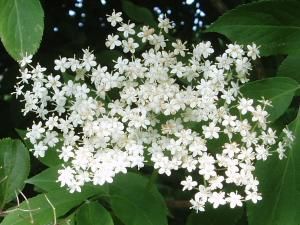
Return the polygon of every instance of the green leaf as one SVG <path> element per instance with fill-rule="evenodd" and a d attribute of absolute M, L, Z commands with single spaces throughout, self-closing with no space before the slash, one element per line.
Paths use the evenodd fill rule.
<path fill-rule="evenodd" d="M 56 218 L 60 217 L 64 215 L 73 208 L 77 206 L 87 199 L 97 194 L 99 190 L 92 188 L 85 188 L 79 193 L 74 193 L 72 194 L 62 189 L 53 191 L 46 194 L 40 194 L 35 197 L 28 199 L 28 202 L 25 201 L 20 204 L 19 208 L 24 210 L 17 210 L 10 213 L 5 217 L 1 224 L 2 225 L 30 225 L 35 224 L 40 225 L 53 224 L 55 215 L 56 215 Z"/>
<path fill-rule="evenodd" d="M 189 215 L 187 220 L 186 225 L 235 225 L 240 218 L 241 218 L 243 213 L 243 209 L 242 208 L 238 208 L 232 209 L 227 206 L 222 206 L 216 209 L 211 208 L 204 212 L 194 213 L 194 212 Z"/>
<path fill-rule="evenodd" d="M 289 77 L 299 82 L 300 84 L 300 63 L 299 65 L 300 58 L 300 54 L 296 54 L 292 55 L 288 55 L 284 61 L 281 64 L 278 69 L 277 76 L 280 76 Z"/>
<path fill-rule="evenodd" d="M 57 166 L 55 167 L 53 167 L 46 169 L 40 173 L 31 178 L 26 180 L 26 183 L 32 184 L 41 189 L 45 191 L 51 191 L 59 189 L 61 189 L 60 185 L 56 181 L 58 177 L 58 171 L 59 167 Z"/>
<path fill-rule="evenodd" d="M 122 2 L 122 8 L 129 18 L 137 22 L 154 27 L 158 24 L 157 23 L 151 11 L 148 9 L 147 8 L 136 5 L 130 1 L 124 0 Z"/>
<path fill-rule="evenodd" d="M 250 82 L 241 87 L 241 91 L 244 95 L 244 96 L 255 99 L 259 99 L 264 98 L 272 101 L 272 107 L 268 107 L 267 110 L 270 115 L 269 120 L 274 121 L 282 115 L 286 110 L 289 106 L 294 96 L 296 90 L 299 89 L 299 84 L 295 81 L 289 78 L 285 77 L 275 77 L 266 79 Z"/>
<path fill-rule="evenodd" d="M 257 204 L 248 204 L 248 217 L 249 225 L 299 225 L 300 217 L 300 150 L 300 110 L 296 119 L 290 126 L 290 128 L 294 133 L 296 139 L 291 149 L 287 153 L 287 157 L 283 160 L 279 160 L 277 155 L 275 154 L 265 162 L 258 162 L 256 168 L 256 174 L 260 183 L 259 188 L 262 193 L 263 200 Z"/>
<path fill-rule="evenodd" d="M 162 197 L 155 187 L 154 185 L 149 185 L 149 180 L 139 175 L 131 173 L 128 173 L 124 175 L 118 175 L 110 186 L 110 195 L 111 205 L 114 212 L 117 217 L 126 225 L 167 225 L 167 210 L 166 206 Z"/>
<path fill-rule="evenodd" d="M 58 143 L 57 146 L 58 147 L 50 148 L 48 149 L 44 157 L 39 157 L 38 160 L 45 165 L 49 167 L 54 167 L 63 164 L 63 160 L 59 159 L 57 150 L 56 149 L 61 147 L 62 143 Z M 26 146 L 29 150 L 33 148 L 33 146 L 30 142 L 26 137 L 26 130 L 16 129 L 16 131 L 20 137 L 23 141 Z"/>
<path fill-rule="evenodd" d="M 109 189 L 111 205 L 113 210 L 117 217 L 119 217 L 125 225 L 141 224 L 146 225 L 151 224 L 158 224 L 162 225 L 167 224 L 166 220 L 167 210 L 166 206 L 162 197 L 155 186 L 149 186 L 149 180 L 139 175 L 131 173 L 117 176 L 112 184 L 108 186 L 107 185 L 101 186 L 86 185 L 87 187 L 97 189 L 98 193 L 107 196 L 108 190 Z M 57 168 L 53 167 L 54 168 L 49 168 L 32 178 L 26 181 L 46 191 L 59 188 L 57 183 L 55 182 L 57 178 Z"/>
<path fill-rule="evenodd" d="M 21 141 L 17 140 L 8 139 L 4 139 L 0 141 L 0 209 L 3 208 L 4 204 L 12 200 L 16 195 L 14 194 L 23 188 L 25 179 L 28 177 L 30 168 L 30 159 L 29 154 L 27 150 Z"/>
<path fill-rule="evenodd" d="M 42 38 L 44 26 L 44 13 L 39 0 L 0 0 L 0 36 L 3 44 L 5 48 L 12 57 L 16 60 L 20 60 L 26 54 L 24 53 L 33 54 L 36 52 L 39 47 Z"/>
<path fill-rule="evenodd" d="M 261 52 L 263 55 L 282 54 L 300 52 L 300 19 L 299 14 L 300 6 L 300 2 L 292 1 L 287 2 L 273 1 L 265 1 L 261 2 L 253 3 L 240 6 L 226 13 L 221 17 L 206 30 L 209 32 L 217 32 L 226 36 L 231 40 L 242 44 L 246 44 L 254 42 L 259 45 L 261 45 Z"/>
<path fill-rule="evenodd" d="M 80 207 L 80 209 L 76 215 L 76 219 L 77 225 L 114 225 L 112 218 L 109 212 L 100 204 L 96 202 L 89 202 Z"/>

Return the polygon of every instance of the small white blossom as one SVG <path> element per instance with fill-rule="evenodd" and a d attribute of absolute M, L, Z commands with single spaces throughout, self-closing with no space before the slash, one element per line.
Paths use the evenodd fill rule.
<path fill-rule="evenodd" d="M 119 40 L 119 36 L 117 35 L 108 35 L 105 43 L 106 47 L 107 47 L 112 50 L 113 49 L 117 46 L 120 46 L 121 45 L 121 41 Z"/>
<path fill-rule="evenodd" d="M 193 56 L 198 59 L 202 58 L 200 57 L 206 58 L 214 52 L 214 50 L 211 46 L 211 42 L 209 41 L 205 42 L 202 42 L 197 45 L 196 46 L 193 51 Z"/>
<path fill-rule="evenodd" d="M 128 38 L 129 35 L 133 35 L 135 34 L 135 30 L 133 29 L 135 26 L 135 24 L 133 23 L 129 24 L 123 23 L 117 30 L 121 32 L 123 32 L 123 36 L 126 38 Z"/>
<path fill-rule="evenodd" d="M 85 68 L 86 71 L 90 71 L 93 66 L 94 68 L 97 64 L 95 60 L 95 57 L 93 53 L 88 50 L 90 49 L 87 49 L 83 50 L 84 54 L 82 60 L 82 67 Z"/>
<path fill-rule="evenodd" d="M 252 112 L 254 109 L 252 105 L 253 104 L 253 100 L 251 99 L 249 99 L 241 98 L 239 104 L 237 108 L 239 109 L 242 115 L 244 115 L 248 112 Z"/>
<path fill-rule="evenodd" d="M 186 42 L 183 43 L 180 39 L 177 39 L 176 42 L 172 43 L 172 45 L 174 48 L 174 54 L 176 55 L 180 55 L 184 57 L 185 56 L 185 52 L 188 50 L 185 45 L 186 45 Z"/>
<path fill-rule="evenodd" d="M 227 203 L 228 201 L 230 205 L 230 208 L 235 208 L 237 206 L 241 207 L 242 205 L 242 196 L 236 193 L 232 192 L 230 192 L 228 197 L 226 199 Z"/>
<path fill-rule="evenodd" d="M 112 25 L 110 26 L 114 27 L 118 24 L 116 23 L 121 23 L 123 20 L 121 16 L 123 15 L 121 14 L 123 13 L 119 12 L 116 13 L 114 9 L 111 15 L 107 15 L 107 21 Z"/>
<path fill-rule="evenodd" d="M 259 58 L 259 46 L 255 46 L 257 45 L 254 43 L 251 44 L 253 45 L 247 45 L 248 53 L 247 51 L 247 56 L 252 58 L 254 61 L 258 56 Z"/>
<path fill-rule="evenodd" d="M 71 158 L 75 156 L 75 154 L 73 152 L 73 147 L 71 146 L 63 146 L 61 152 L 59 156 L 60 159 L 63 159 L 64 162 L 66 162 Z"/>
<path fill-rule="evenodd" d="M 214 124 L 215 123 L 210 123 L 209 126 L 203 126 L 202 129 L 203 127 L 203 132 L 205 136 L 205 138 L 209 139 L 216 138 L 216 139 L 219 138 L 219 134 L 218 134 L 220 130 L 221 129 Z"/>
<path fill-rule="evenodd" d="M 164 32 L 168 33 L 169 29 L 172 29 L 174 26 L 173 22 L 170 21 L 169 18 L 164 17 L 160 17 L 158 18 L 159 24 L 158 22 L 158 27 L 164 30 Z"/>
<path fill-rule="evenodd" d="M 195 181 L 193 181 L 191 176 L 186 177 L 186 180 L 183 180 L 181 183 L 182 186 L 183 184 L 183 191 L 186 190 L 192 190 L 196 185 L 197 187 L 197 182 Z"/>
<path fill-rule="evenodd" d="M 32 62 L 32 58 L 33 56 L 32 55 L 28 55 L 26 52 L 24 57 L 23 55 L 23 57 L 19 62 L 20 67 L 22 67 L 26 66 L 26 65 L 31 63 Z"/>
<path fill-rule="evenodd" d="M 220 204 L 221 205 L 225 205 L 226 203 L 225 196 L 225 192 L 213 192 L 211 196 L 209 197 L 208 202 L 210 202 L 213 206 L 213 208 L 218 208 Z"/>
<path fill-rule="evenodd" d="M 228 48 L 225 52 L 231 56 L 231 57 L 235 59 L 237 58 L 241 58 L 244 53 L 244 51 L 240 45 L 236 44 L 230 44 L 229 43 Z"/>
<path fill-rule="evenodd" d="M 149 28 L 149 26 L 144 26 L 140 29 L 143 30 L 136 35 L 140 38 L 142 38 L 142 42 L 145 43 L 143 42 L 149 41 L 153 39 L 153 35 L 155 31 L 153 28 Z"/>
<path fill-rule="evenodd" d="M 139 44 L 138 46 L 138 43 L 135 43 L 133 38 L 128 38 L 128 40 L 123 40 L 122 43 L 123 47 L 123 51 L 124 53 L 128 53 L 129 52 L 133 54 L 134 53 L 136 48 L 138 48 Z"/>
<path fill-rule="evenodd" d="M 256 192 L 254 192 L 246 191 L 246 200 L 250 200 L 254 203 L 256 204 L 258 201 L 262 200 L 262 198 L 260 194 Z"/>
<path fill-rule="evenodd" d="M 64 72 L 70 67 L 70 63 L 67 59 L 66 57 L 62 57 L 64 58 L 57 59 L 54 61 L 56 66 L 54 68 L 55 70 L 59 70 L 63 73 Z"/>

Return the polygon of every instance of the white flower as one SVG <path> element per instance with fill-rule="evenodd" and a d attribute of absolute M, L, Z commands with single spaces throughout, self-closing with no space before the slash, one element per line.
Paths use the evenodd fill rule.
<path fill-rule="evenodd" d="M 26 52 L 24 57 L 23 55 L 23 57 L 19 62 L 20 67 L 25 67 L 26 65 L 31 63 L 32 62 L 32 58 L 33 56 L 32 55 L 28 55 Z"/>
<path fill-rule="evenodd" d="M 184 57 L 185 56 L 185 52 L 188 50 L 185 45 L 186 45 L 186 42 L 183 43 L 180 39 L 177 39 L 176 42 L 173 42 L 172 45 L 174 48 L 174 54 L 176 55 L 180 55 Z"/>
<path fill-rule="evenodd" d="M 27 84 L 29 79 L 33 76 L 32 75 L 28 70 L 26 67 L 24 70 L 20 70 L 21 74 L 22 75 L 18 78 L 21 79 L 22 82 Z"/>
<path fill-rule="evenodd" d="M 121 14 L 123 13 L 119 12 L 116 13 L 114 9 L 111 15 L 107 15 L 107 21 L 112 25 L 110 26 L 115 27 L 117 23 L 121 23 L 123 20 L 121 16 L 123 15 Z"/>
<path fill-rule="evenodd" d="M 193 200 L 190 200 L 191 205 L 193 205 L 189 208 L 196 210 L 197 214 L 198 212 L 199 211 L 203 211 L 201 212 L 205 211 L 205 203 L 206 202 L 197 200 L 191 199 Z"/>
<path fill-rule="evenodd" d="M 54 76 L 50 75 L 47 77 L 48 81 L 45 86 L 48 88 L 56 89 L 62 85 L 60 81 L 58 80 L 60 80 L 60 76 L 58 75 Z"/>
<path fill-rule="evenodd" d="M 209 126 L 202 126 L 203 132 L 203 133 L 205 136 L 205 138 L 210 139 L 217 138 L 215 139 L 219 138 L 219 134 L 218 134 L 220 130 L 221 129 L 214 124 L 215 123 L 210 123 Z"/>
<path fill-rule="evenodd" d="M 57 59 L 54 61 L 56 66 L 53 68 L 56 70 L 60 70 L 61 72 L 65 72 L 67 68 L 68 69 L 70 67 L 70 63 L 67 59 L 66 57 L 62 57 L 64 58 Z"/>
<path fill-rule="evenodd" d="M 265 145 L 266 144 L 272 145 L 276 143 L 276 137 L 277 139 L 276 132 L 277 131 L 275 131 L 270 128 L 267 129 L 267 134 L 264 130 L 261 135 L 261 139 Z"/>
<path fill-rule="evenodd" d="M 236 125 L 236 118 L 237 118 L 236 116 L 232 116 L 224 115 L 222 125 L 225 126 L 229 126 L 229 125 L 233 127 Z"/>
<path fill-rule="evenodd" d="M 33 151 L 33 155 L 36 157 L 44 157 L 45 155 L 45 153 L 48 148 L 43 142 L 39 142 L 38 144 L 35 144 L 32 150 Z"/>
<path fill-rule="evenodd" d="M 207 180 L 211 178 L 211 177 L 215 177 L 217 175 L 215 169 L 215 164 L 214 166 L 215 160 L 212 156 L 211 156 L 206 153 L 204 153 L 199 159 L 199 174 L 204 176 L 204 179 Z"/>
<path fill-rule="evenodd" d="M 256 204 L 258 201 L 262 200 L 262 198 L 259 193 L 255 192 L 256 191 L 250 192 L 251 191 L 246 191 L 246 195 L 247 194 L 245 199 L 247 200 L 251 200 L 252 202 Z"/>
<path fill-rule="evenodd" d="M 187 176 L 186 179 L 186 180 L 181 181 L 181 185 L 183 185 L 183 191 L 186 190 L 192 190 L 196 185 L 197 187 L 197 182 L 192 180 L 192 177 L 191 176 Z"/>
<path fill-rule="evenodd" d="M 249 99 L 241 98 L 239 102 L 239 104 L 237 108 L 239 109 L 242 115 L 244 115 L 248 112 L 252 112 L 254 109 L 252 105 L 253 104 L 253 100 L 251 99 Z"/>
<path fill-rule="evenodd" d="M 236 44 L 230 44 L 227 46 L 228 48 L 225 52 L 233 58 L 235 59 L 237 58 L 241 58 L 244 53 L 244 51 L 240 45 Z"/>
<path fill-rule="evenodd" d="M 206 58 L 214 52 L 214 50 L 211 46 L 211 42 L 209 41 L 205 42 L 202 42 L 197 45 L 196 46 L 193 50 L 193 55 L 196 59 L 200 59 L 203 55 L 203 58 Z"/>
<path fill-rule="evenodd" d="M 77 69 L 81 69 L 82 67 L 79 60 L 76 59 L 74 55 L 74 58 L 68 58 L 69 64 L 69 68 L 70 66 L 71 71 L 75 72 Z"/>
<path fill-rule="evenodd" d="M 155 33 L 149 43 L 152 45 L 154 45 L 155 50 L 159 50 L 160 48 L 164 49 L 166 46 L 166 44 L 165 39 L 163 35 L 157 35 Z"/>
<path fill-rule="evenodd" d="M 261 123 L 261 124 L 265 124 L 266 120 L 266 118 L 268 115 L 268 113 L 259 105 L 253 110 L 252 114 L 253 114 L 252 120 L 253 122 L 257 121 Z"/>
<path fill-rule="evenodd" d="M 239 147 L 238 147 L 237 143 L 233 142 L 234 143 L 225 143 L 223 153 L 224 154 L 228 155 L 231 158 L 233 158 L 235 154 L 239 153 L 240 151 Z"/>
<path fill-rule="evenodd" d="M 114 46 L 119 46 L 121 45 L 121 41 L 119 39 L 119 35 L 108 35 L 107 39 L 105 40 L 107 40 L 105 44 L 107 48 L 108 47 L 109 49 L 113 49 L 116 47 Z"/>
<path fill-rule="evenodd" d="M 285 155 L 286 149 L 282 142 L 279 142 L 278 144 L 278 148 L 276 150 L 278 154 L 280 160 L 281 160 L 285 157 L 287 156 Z"/>
<path fill-rule="evenodd" d="M 178 62 L 176 65 L 172 66 L 171 67 L 172 70 L 170 71 L 172 74 L 176 74 L 179 78 L 183 77 L 184 74 L 186 70 L 187 69 L 183 66 L 182 62 Z"/>
<path fill-rule="evenodd" d="M 288 128 L 284 128 L 283 131 L 283 132 L 286 136 L 288 144 L 292 143 L 295 139 L 295 137 L 292 132 L 292 130 L 291 132 Z"/>
<path fill-rule="evenodd" d="M 213 208 L 218 208 L 219 205 L 225 205 L 226 203 L 225 196 L 225 192 L 213 192 L 209 198 L 208 200 L 212 205 L 213 203 Z"/>
<path fill-rule="evenodd" d="M 210 187 L 211 190 L 220 189 L 224 188 L 223 187 L 223 183 L 222 182 L 224 181 L 224 177 L 222 176 L 215 176 L 217 177 L 213 177 L 209 179 Z"/>
<path fill-rule="evenodd" d="M 75 172 L 76 174 L 75 170 L 68 166 L 69 167 L 66 167 L 58 171 L 59 175 L 58 180 L 59 183 L 60 181 L 61 187 L 66 185 L 68 186 L 72 186 L 75 181 L 74 176 Z"/>
<path fill-rule="evenodd" d="M 255 42 L 254 44 L 253 42 L 252 45 L 247 45 L 248 53 L 247 51 L 247 56 L 252 58 L 254 61 L 258 56 L 259 58 L 259 47 L 261 46 L 256 46 Z"/>
<path fill-rule="evenodd" d="M 56 146 L 56 145 L 59 141 L 57 132 L 53 131 L 54 132 L 47 131 L 45 134 L 44 143 L 50 147 L 52 147 Z"/>
<path fill-rule="evenodd" d="M 53 128 L 58 126 L 58 116 L 53 116 L 55 117 L 49 117 L 45 124 L 48 128 L 49 130 L 53 130 Z"/>
<path fill-rule="evenodd" d="M 66 162 L 70 159 L 68 158 L 73 158 L 75 155 L 73 151 L 73 147 L 71 146 L 63 146 L 60 155 L 59 153 L 59 157 L 61 160 L 62 158 L 64 162 Z"/>
<path fill-rule="evenodd" d="M 15 94 L 16 96 L 16 98 L 19 98 L 17 97 L 21 95 L 24 94 L 23 91 L 24 85 L 18 86 L 19 85 L 15 85 L 14 88 L 15 88 L 15 92 L 11 94 Z"/>
<path fill-rule="evenodd" d="M 95 172 L 93 177 L 92 180 L 94 185 L 103 185 L 105 183 L 112 183 L 113 181 L 114 171 L 113 173 L 112 167 L 105 166 L 103 165 L 101 169 L 101 167 Z"/>
<path fill-rule="evenodd" d="M 142 42 L 145 43 L 143 42 L 149 41 L 153 39 L 153 35 L 155 31 L 153 28 L 149 28 L 149 26 L 144 26 L 141 28 L 142 32 L 140 32 L 136 35 L 140 38 L 142 38 Z"/>
<path fill-rule="evenodd" d="M 242 205 L 242 196 L 234 192 L 230 192 L 228 198 L 227 196 L 226 201 L 230 203 L 230 208 L 235 208 L 237 206 L 241 207 Z"/>
<path fill-rule="evenodd" d="M 135 34 L 135 30 L 133 29 L 135 26 L 135 24 L 133 23 L 129 24 L 123 23 L 117 30 L 121 32 L 123 32 L 123 36 L 126 38 L 128 38 L 129 35 L 133 35 Z"/>
<path fill-rule="evenodd" d="M 134 53 L 136 48 L 138 48 L 139 44 L 138 46 L 138 43 L 135 43 L 133 38 L 128 38 L 128 40 L 123 40 L 122 43 L 123 47 L 123 51 L 124 53 L 128 53 L 129 52 L 133 54 Z"/>
<path fill-rule="evenodd" d="M 244 74 L 248 74 L 248 71 L 251 70 L 251 65 L 247 57 L 242 57 L 241 59 L 237 58 L 235 62 L 236 70 L 236 71 L 239 75 L 240 76 Z"/>
<path fill-rule="evenodd" d="M 218 68 L 222 69 L 222 68 L 226 70 L 229 70 L 233 62 L 233 61 L 234 60 L 229 57 L 228 56 L 226 53 L 223 53 L 222 56 L 216 57 L 216 59 L 218 62 L 217 64 Z"/>
<path fill-rule="evenodd" d="M 269 152 L 267 148 L 264 147 L 266 146 L 261 145 L 257 145 L 255 148 L 255 150 L 257 154 L 256 156 L 257 160 L 263 160 L 265 161 L 269 155 Z"/>
<path fill-rule="evenodd" d="M 37 124 L 33 124 L 31 130 L 28 129 L 28 131 L 26 135 L 27 138 L 29 138 L 31 143 L 35 144 L 37 139 L 38 141 L 42 136 L 42 135 L 45 131 L 46 130 L 42 127 L 42 123 L 40 122 Z"/>
<path fill-rule="evenodd" d="M 85 68 L 86 71 L 90 71 L 93 66 L 94 68 L 97 64 L 95 60 L 95 58 L 94 54 L 91 54 L 93 53 L 88 50 L 90 49 L 87 49 L 83 50 L 84 54 L 82 60 L 82 67 Z"/>
<path fill-rule="evenodd" d="M 158 27 L 164 30 L 164 32 L 168 33 L 169 29 L 172 29 L 174 26 L 173 22 L 171 22 L 168 18 L 164 17 L 164 18 L 159 17 L 158 20 L 159 22 Z"/>

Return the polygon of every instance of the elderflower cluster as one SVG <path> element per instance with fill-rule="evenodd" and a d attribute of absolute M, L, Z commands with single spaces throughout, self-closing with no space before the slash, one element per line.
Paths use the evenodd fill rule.
<path fill-rule="evenodd" d="M 159 173 L 170 176 L 172 172 L 179 170 L 185 171 L 187 178 L 181 182 L 184 190 L 193 191 L 195 195 L 191 202 L 192 208 L 198 211 L 204 211 L 206 204 L 211 204 L 215 208 L 228 203 L 231 208 L 242 206 L 242 202 L 249 200 L 255 203 L 262 198 L 258 190 L 259 182 L 253 173 L 255 169 L 254 165 L 257 160 L 266 160 L 272 152 L 278 151 L 280 159 L 284 157 L 285 150 L 294 139 L 293 135 L 288 129 L 284 129 L 284 138 L 279 138 L 274 130 L 268 126 L 268 114 L 266 109 L 272 103 L 267 100 L 258 101 L 244 97 L 240 90 L 240 85 L 248 81 L 248 75 L 251 68 L 251 61 L 259 57 L 258 47 L 254 44 L 244 47 L 237 44 L 229 44 L 223 54 L 213 58 L 214 49 L 209 41 L 190 46 L 180 40 L 168 41 L 166 35 L 174 26 L 168 18 L 160 18 L 157 29 L 143 26 L 139 30 L 133 22 L 123 22 L 122 13 L 113 12 L 107 19 L 118 32 L 108 35 L 105 45 L 112 50 L 119 47 L 124 53 L 114 63 L 112 68 L 97 63 L 95 55 L 88 49 L 83 50 L 83 56 L 70 58 L 63 57 L 55 60 L 54 73 L 48 73 L 42 65 L 31 66 L 32 56 L 25 56 L 20 62 L 20 75 L 15 94 L 24 98 L 24 115 L 34 112 L 38 118 L 26 134 L 33 146 L 31 150 L 36 157 L 44 157 L 47 151 L 57 151 L 63 164 L 58 172 L 58 182 L 72 192 L 80 191 L 85 182 L 100 185 L 112 182 L 117 173 L 126 173 L 129 168 L 141 168 L 146 163 L 153 166 Z"/>

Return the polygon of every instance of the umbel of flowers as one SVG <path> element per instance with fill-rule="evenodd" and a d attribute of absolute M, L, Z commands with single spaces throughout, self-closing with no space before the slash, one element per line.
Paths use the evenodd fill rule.
<path fill-rule="evenodd" d="M 231 208 L 242 206 L 242 202 L 250 200 L 255 203 L 262 198 L 258 190 L 259 182 L 253 173 L 255 169 L 254 165 L 257 160 L 266 160 L 271 153 L 277 151 L 280 159 L 284 157 L 285 150 L 293 140 L 293 134 L 287 129 L 283 129 L 284 137 L 279 140 L 275 131 L 268 126 L 266 107 L 270 107 L 271 102 L 265 100 L 257 101 L 244 97 L 239 90 L 240 85 L 248 81 L 247 75 L 251 69 L 251 61 L 259 57 L 258 47 L 254 44 L 245 47 L 235 44 L 229 44 L 223 54 L 212 58 L 214 51 L 210 42 L 204 42 L 188 47 L 185 41 L 178 40 L 173 42 L 166 40 L 166 35 L 174 26 L 168 18 L 159 18 L 158 28 L 142 27 L 138 33 L 133 22 L 123 22 L 120 12 L 114 12 L 106 19 L 119 32 L 107 36 L 106 46 L 110 49 L 121 48 L 127 57 L 121 56 L 114 62 L 113 68 L 98 64 L 92 51 L 84 50 L 81 58 L 60 58 L 55 61 L 54 73 L 49 73 L 42 65 L 31 66 L 32 56 L 25 56 L 20 62 L 20 75 L 15 94 L 22 97 L 25 104 L 23 111 L 25 115 L 30 112 L 34 112 L 38 119 L 27 132 L 26 136 L 34 146 L 31 150 L 36 157 L 44 157 L 47 151 L 57 151 L 64 163 L 58 171 L 58 180 L 62 187 L 66 186 L 70 192 L 81 191 L 81 187 L 86 183 L 97 185 L 112 183 L 116 174 L 127 172 L 128 168 L 142 168 L 145 162 L 151 165 L 160 173 L 169 176 L 176 170 L 184 170 L 187 176 L 181 183 L 184 189 L 196 193 L 190 201 L 193 209 L 204 212 L 206 204 L 211 204 L 215 208 L 228 203 Z M 74 74 L 74 79 L 66 81 L 58 73 Z"/>

